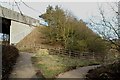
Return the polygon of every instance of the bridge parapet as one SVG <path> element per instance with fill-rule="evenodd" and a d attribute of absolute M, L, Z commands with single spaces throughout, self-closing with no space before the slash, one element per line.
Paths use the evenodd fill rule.
<path fill-rule="evenodd" d="M 39 26 L 39 20 L 35 19 L 30 17 L 17 12 L 6 8 L 1 6 L 0 7 L 0 16 L 5 18 L 10 19 L 14 21 L 23 23 L 29 25 L 35 26 Z"/>

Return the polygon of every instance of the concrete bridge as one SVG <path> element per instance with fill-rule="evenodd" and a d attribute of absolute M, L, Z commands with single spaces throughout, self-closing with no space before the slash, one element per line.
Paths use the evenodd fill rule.
<path fill-rule="evenodd" d="M 28 16 L 22 14 L 15 11 L 13 11 L 4 7 L 0 6 L 0 33 L 1 33 L 9 35 L 9 40 L 8 40 L 10 44 L 15 44 L 17 43 L 30 33 L 36 26 L 39 26 L 39 20 L 32 18 Z"/>

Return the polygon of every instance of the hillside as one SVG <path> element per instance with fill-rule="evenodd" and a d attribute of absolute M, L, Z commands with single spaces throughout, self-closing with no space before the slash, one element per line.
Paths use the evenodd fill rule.
<path fill-rule="evenodd" d="M 38 26 L 40 27 L 37 27 L 29 34 L 22 40 L 18 43 L 16 44 L 18 45 L 16 45 L 18 49 L 29 49 L 29 50 L 35 47 L 49 48 L 60 47 L 60 46 L 56 44 L 56 45 L 53 46 L 53 45 L 44 44 L 45 39 L 46 40 L 44 36 L 41 32 L 44 28 L 43 26 Z"/>

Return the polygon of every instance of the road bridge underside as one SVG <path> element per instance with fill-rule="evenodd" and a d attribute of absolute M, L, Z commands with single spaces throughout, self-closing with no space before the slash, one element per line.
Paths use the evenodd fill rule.
<path fill-rule="evenodd" d="M 3 43 L 4 44 L 9 44 L 10 42 L 10 32 L 11 20 L 9 19 L 5 19 L 7 18 L 0 17 L 0 30 L 1 28 L 0 33 L 2 33 L 2 35 L 1 34 L 0 36 L 2 36 Z"/>

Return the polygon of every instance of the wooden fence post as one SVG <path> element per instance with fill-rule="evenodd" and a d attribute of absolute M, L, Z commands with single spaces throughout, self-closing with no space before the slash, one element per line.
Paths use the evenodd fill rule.
<path fill-rule="evenodd" d="M 93 51 L 93 60 L 95 60 L 95 55 Z"/>

